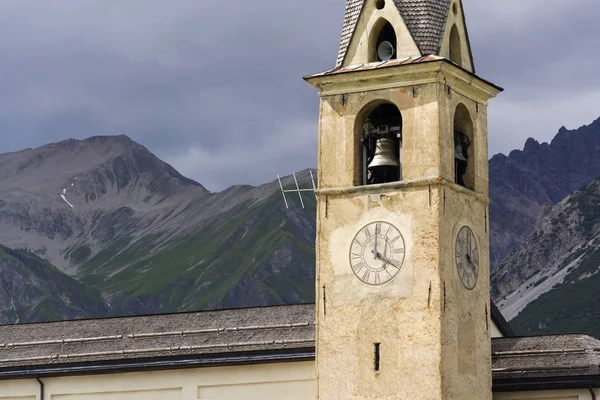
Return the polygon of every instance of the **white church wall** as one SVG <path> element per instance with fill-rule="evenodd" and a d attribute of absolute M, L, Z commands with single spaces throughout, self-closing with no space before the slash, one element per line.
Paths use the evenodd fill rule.
<path fill-rule="evenodd" d="M 315 398 L 314 361 L 285 363 L 189 369 L 85 376 L 76 376 L 53 378 L 43 378 L 45 392 L 44 400 L 234 400 L 311 400 Z M 40 386 L 35 380 L 23 380 L 0 381 L 0 400 L 39 400 Z"/>

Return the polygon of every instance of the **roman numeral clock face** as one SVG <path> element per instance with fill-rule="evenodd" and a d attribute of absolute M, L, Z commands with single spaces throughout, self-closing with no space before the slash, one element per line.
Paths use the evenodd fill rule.
<path fill-rule="evenodd" d="M 356 277 L 365 284 L 375 286 L 382 285 L 392 280 L 399 272 L 404 262 L 405 256 L 405 244 L 404 239 L 399 230 L 388 222 L 374 222 L 362 228 L 355 236 L 350 247 L 350 265 Z"/>
<path fill-rule="evenodd" d="M 469 290 L 474 289 L 478 281 L 479 269 L 479 253 L 476 238 L 471 228 L 464 226 L 459 232 L 456 240 L 455 257 L 458 275 L 464 287 Z"/>

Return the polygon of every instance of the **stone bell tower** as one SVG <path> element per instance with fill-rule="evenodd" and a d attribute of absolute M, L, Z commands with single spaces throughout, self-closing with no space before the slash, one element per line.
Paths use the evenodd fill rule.
<path fill-rule="evenodd" d="M 340 50 L 335 69 L 304 78 L 320 93 L 318 221 L 317 226 L 317 399 L 491 400 L 491 371 L 488 202 L 487 103 L 502 90 L 475 75 L 461 0 L 347 0 Z"/>

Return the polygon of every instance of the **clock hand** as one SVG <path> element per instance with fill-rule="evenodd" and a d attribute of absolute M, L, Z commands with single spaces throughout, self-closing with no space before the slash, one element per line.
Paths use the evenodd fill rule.
<path fill-rule="evenodd" d="M 390 259 L 384 256 L 379 253 L 376 253 L 376 257 L 379 259 L 380 259 L 388 264 L 392 264 L 393 265 L 397 268 L 400 268 L 400 266 L 398 266 L 396 261 L 392 259 Z"/>
<path fill-rule="evenodd" d="M 469 260 L 469 264 L 471 261 L 471 235 L 467 235 L 467 259 Z"/>
<path fill-rule="evenodd" d="M 469 256 L 468 261 L 474 275 L 478 274 L 476 273 L 476 269 L 474 263 L 472 262 L 470 257 Z"/>
<path fill-rule="evenodd" d="M 377 259 L 377 253 L 378 255 L 377 248 L 377 243 L 378 229 L 376 224 L 375 229 L 375 239 L 373 255 L 374 253 L 374 259 Z"/>

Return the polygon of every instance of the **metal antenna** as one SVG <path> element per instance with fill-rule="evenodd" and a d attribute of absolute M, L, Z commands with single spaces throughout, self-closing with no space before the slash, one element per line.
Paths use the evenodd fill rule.
<path fill-rule="evenodd" d="M 286 190 L 284 189 L 279 174 L 277 177 L 284 200 L 287 209 L 289 209 L 289 205 L 286 198 L 286 193 L 298 193 L 299 198 L 303 209 L 305 208 L 304 202 L 302 196 L 302 192 L 315 192 L 316 186 L 313 175 L 312 170 L 309 170 L 312 184 L 313 188 L 311 189 L 302 189 L 299 185 L 295 173 L 292 174 L 293 176 L 296 187 L 296 189 L 290 189 Z M 315 195 L 316 198 L 316 192 Z"/>

